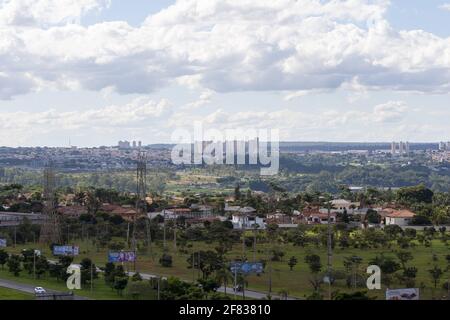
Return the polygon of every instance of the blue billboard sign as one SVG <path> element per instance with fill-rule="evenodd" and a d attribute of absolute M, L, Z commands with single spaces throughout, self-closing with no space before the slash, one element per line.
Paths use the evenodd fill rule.
<path fill-rule="evenodd" d="M 7 240 L 5 239 L 0 239 L 0 247 L 7 247 Z"/>
<path fill-rule="evenodd" d="M 253 263 L 249 262 L 235 262 L 231 263 L 230 268 L 231 272 L 235 273 L 241 273 L 248 274 L 252 273 L 259 274 L 264 272 L 264 267 L 262 263 L 258 262 Z"/>
<path fill-rule="evenodd" d="M 109 252 L 108 255 L 108 261 L 113 263 L 120 262 L 118 263 L 127 262 L 132 262 L 136 261 L 136 256 L 135 252 L 130 251 L 128 252 L 123 251 L 121 252 Z"/>
<path fill-rule="evenodd" d="M 53 254 L 56 255 L 70 255 L 75 256 L 79 255 L 79 247 L 75 246 L 54 246 L 53 249 Z"/>

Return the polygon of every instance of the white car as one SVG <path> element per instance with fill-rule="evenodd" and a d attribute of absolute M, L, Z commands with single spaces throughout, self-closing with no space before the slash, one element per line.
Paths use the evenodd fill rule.
<path fill-rule="evenodd" d="M 40 287 L 36 287 L 34 290 L 36 294 L 45 294 L 46 292 L 46 290 L 44 288 Z"/>

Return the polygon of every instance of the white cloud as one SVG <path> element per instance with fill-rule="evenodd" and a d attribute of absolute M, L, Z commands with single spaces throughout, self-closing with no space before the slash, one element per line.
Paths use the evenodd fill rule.
<path fill-rule="evenodd" d="M 129 132 L 139 131 L 143 134 L 148 134 L 155 126 L 162 128 L 159 123 L 162 118 L 166 117 L 171 113 L 172 105 L 165 99 L 155 101 L 147 97 L 143 96 L 134 99 L 125 105 L 112 105 L 101 108 L 95 108 L 85 111 L 80 111 L 60 112 L 55 108 L 40 112 L 25 112 L 21 111 L 13 112 L 0 112 L 0 144 L 26 144 L 32 138 L 44 137 L 47 134 L 60 134 L 69 131 L 89 137 L 95 131 L 102 139 L 108 133 L 125 134 Z M 16 138 L 16 142 L 11 140 Z"/>
<path fill-rule="evenodd" d="M 18 26 L 43 26 L 63 23 L 74 22 L 89 11 L 95 10 L 99 10 L 110 5 L 110 0 L 0 0 L 0 25 L 3 24 Z"/>
<path fill-rule="evenodd" d="M 199 97 L 198 100 L 188 103 L 180 108 L 180 110 L 189 110 L 191 111 L 197 109 L 201 107 L 209 104 L 212 102 L 212 98 L 214 94 L 214 92 L 210 90 L 205 90 L 207 91 L 202 92 Z"/>
<path fill-rule="evenodd" d="M 0 13 L 10 24 L 0 30 L 0 63 L 4 71 L 1 80 L 0 100 L 49 87 L 70 90 L 77 88 L 99 91 L 105 88 L 112 88 L 118 92 L 147 94 L 176 81 L 192 88 L 201 87 L 219 92 L 246 91 L 293 91 L 289 98 L 308 91 L 333 90 L 358 79 L 358 85 L 369 90 L 404 90 L 424 92 L 450 92 L 450 40 L 422 31 L 395 31 L 383 17 L 390 2 L 386 0 L 332 0 L 328 1 L 308 0 L 251 1 L 247 0 L 178 0 L 175 4 L 148 18 L 142 26 L 135 28 L 124 22 L 105 22 L 86 27 L 78 25 L 58 25 L 69 17 L 82 15 L 86 11 L 103 7 L 105 2 L 98 0 L 63 0 L 67 6 L 59 5 L 60 0 L 46 1 L 5 1 Z M 28 15 L 32 22 L 29 28 L 17 27 L 13 21 L 27 21 Z M 42 22 L 57 25 L 45 28 L 41 26 Z"/>
<path fill-rule="evenodd" d="M 373 112 L 374 120 L 378 122 L 397 122 L 401 120 L 405 116 L 405 112 L 409 109 L 404 101 L 389 101 L 389 102 L 375 106 Z"/>
<path fill-rule="evenodd" d="M 450 3 L 445 3 L 447 4 L 443 4 L 439 6 L 440 9 L 450 11 Z"/>

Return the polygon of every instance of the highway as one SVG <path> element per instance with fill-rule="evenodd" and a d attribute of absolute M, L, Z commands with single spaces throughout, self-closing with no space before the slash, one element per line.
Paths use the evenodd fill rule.
<path fill-rule="evenodd" d="M 34 290 L 35 286 L 27 284 L 18 283 L 13 281 L 0 279 L 0 287 L 16 290 L 34 295 L 35 294 Z M 51 294 L 66 293 L 68 292 L 60 292 L 52 290 L 47 290 L 49 289 L 45 288 L 46 292 Z M 74 300 L 89 300 L 89 299 L 85 297 L 75 296 L 74 295 Z"/>
<path fill-rule="evenodd" d="M 17 290 L 28 293 L 34 294 L 34 290 L 35 286 L 18 283 L 7 280 L 0 279 L 0 287 L 4 287 Z M 259 300 L 267 298 L 267 292 L 262 292 L 251 290 L 245 290 L 245 298 Z M 143 279 L 148 280 L 155 278 L 159 278 L 160 276 L 152 274 L 140 273 Z M 227 294 L 233 295 L 234 293 L 232 287 L 227 287 Z M 75 300 L 89 300 L 88 298 L 77 296 L 74 297 Z M 236 295 L 238 300 L 243 297 L 243 292 L 238 292 Z M 217 291 L 221 293 L 225 293 L 225 287 L 221 286 Z M 281 299 L 280 295 L 272 294 L 272 299 Z M 299 300 L 298 298 L 292 297 L 288 297 L 287 300 Z M 59 293 L 56 291 L 48 290 L 45 288 L 48 293 Z M 133 276 L 135 272 L 128 272 L 128 276 Z M 47 260 L 53 264 L 57 261 L 52 260 Z M 102 272 L 102 270 L 97 267 L 97 272 Z"/>

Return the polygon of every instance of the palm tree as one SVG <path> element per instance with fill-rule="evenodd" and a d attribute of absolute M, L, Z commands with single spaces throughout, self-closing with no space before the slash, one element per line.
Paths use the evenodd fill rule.
<path fill-rule="evenodd" d="M 221 269 L 219 269 L 216 273 L 216 277 L 217 281 L 218 281 L 224 285 L 224 290 L 225 296 L 227 293 L 227 286 L 230 280 L 232 283 L 233 279 L 233 276 L 231 272 L 227 267 L 225 264 L 224 264 Z"/>

